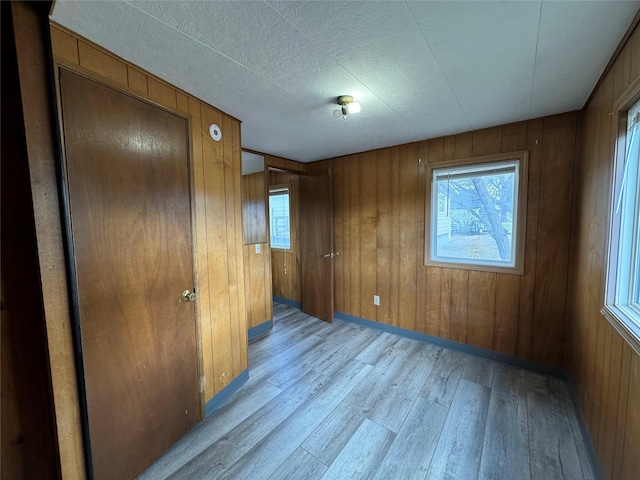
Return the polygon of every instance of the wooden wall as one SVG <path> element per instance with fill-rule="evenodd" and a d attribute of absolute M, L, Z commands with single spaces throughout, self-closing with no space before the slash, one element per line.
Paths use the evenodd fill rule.
<path fill-rule="evenodd" d="M 0 451 L 0 478 L 18 480 L 61 478 L 53 403 L 52 374 L 49 364 L 43 290 L 46 286 L 40 274 L 41 262 L 47 263 L 46 259 L 39 259 L 33 203 L 39 199 L 32 196 L 29 155 L 33 153 L 34 145 L 27 145 L 27 138 L 33 139 L 30 130 L 43 125 L 32 121 L 42 115 L 49 117 L 49 108 L 36 109 L 21 98 L 21 83 L 26 71 L 18 72 L 18 56 L 31 72 L 36 68 L 41 86 L 46 82 L 41 26 L 46 24 L 46 16 L 38 16 L 32 9 L 49 7 L 46 3 L 37 5 L 4 1 L 0 6 L 2 16 L 1 45 L 2 76 L 1 89 L 2 102 L 1 135 L 1 243 L 0 360 L 1 422 Z M 53 136 L 47 133 L 49 145 L 53 146 Z M 14 39 L 14 23 L 18 38 Z M 55 187 L 55 181 L 48 184 Z"/>
<path fill-rule="evenodd" d="M 256 253 L 256 244 L 244 245 L 244 252 L 245 284 L 245 294 L 247 314 L 247 329 L 255 327 L 273 319 L 273 311 L 271 276 L 270 259 L 271 253 L 269 247 L 269 242 L 260 243 L 260 252 Z"/>
<path fill-rule="evenodd" d="M 572 251 L 571 287 L 568 294 L 569 318 L 566 327 L 565 364 L 575 380 L 588 427 L 606 479 L 637 479 L 640 471 L 640 456 L 637 451 L 640 443 L 640 358 L 600 313 L 603 297 L 605 246 L 613 155 L 614 129 L 612 113 L 615 104 L 628 89 L 640 87 L 640 29 L 636 27 L 634 32 L 593 95 L 584 112 L 582 150 L 577 174 Z"/>
<path fill-rule="evenodd" d="M 111 84 L 123 90 L 189 116 L 191 124 L 191 169 L 193 177 L 192 207 L 194 218 L 194 251 L 197 294 L 197 312 L 199 332 L 199 351 L 201 358 L 201 384 L 205 401 L 210 399 L 248 367 L 245 293 L 245 273 L 242 234 L 240 122 L 191 96 L 167 84 L 104 50 L 61 28 L 52 25 L 51 33 L 54 56 L 57 62 Z M 56 416 L 67 411 L 78 411 L 77 402 L 63 402 L 65 396 L 71 398 L 72 381 L 68 379 L 67 383 L 56 396 Z M 73 426 L 64 426 L 70 430 L 67 436 L 59 438 L 62 452 L 65 445 L 75 441 L 75 454 L 82 456 L 77 450 L 79 430 Z M 50 339 L 52 369 L 56 369 L 56 357 L 70 352 L 61 351 L 55 337 Z M 215 143 L 207 132 L 211 123 L 219 125 L 222 131 L 222 141 Z M 61 463 L 73 462 L 73 447 L 69 453 L 62 456 Z"/>
<path fill-rule="evenodd" d="M 334 159 L 334 206 L 335 248 L 339 254 L 335 259 L 336 311 L 556 366 L 561 364 L 569 254 L 572 184 L 579 115 L 574 112 L 565 114 L 388 148 Z M 425 163 L 522 150 L 530 152 L 524 276 L 424 266 Z M 373 304 L 373 294 L 380 295 L 380 307 Z"/>
<path fill-rule="evenodd" d="M 299 199 L 299 174 L 277 171 L 269 171 L 269 185 L 289 184 L 290 188 L 291 251 L 271 250 L 271 265 L 272 273 L 273 295 L 298 302 L 301 302 L 301 266 L 299 230 L 300 218 Z"/>
<path fill-rule="evenodd" d="M 267 243 L 267 235 L 266 206 L 266 193 L 265 172 L 258 172 L 242 176 L 242 200 L 243 222 L 243 236 L 245 244 Z"/>
<path fill-rule="evenodd" d="M 242 176 L 242 192 L 244 243 L 245 293 L 247 315 L 247 328 L 253 328 L 273 319 L 272 310 L 271 275 L 269 241 L 267 235 L 266 202 L 266 176 L 264 172 L 259 172 Z M 259 244 L 260 252 L 256 252 L 256 244 Z"/>

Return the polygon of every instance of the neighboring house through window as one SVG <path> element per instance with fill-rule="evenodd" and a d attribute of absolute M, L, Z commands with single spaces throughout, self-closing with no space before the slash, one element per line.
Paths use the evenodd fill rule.
<path fill-rule="evenodd" d="M 524 238 L 527 168 L 528 152 L 505 154 L 444 162 L 427 165 L 427 190 L 425 264 L 470 269 L 522 273 L 524 261 Z"/>

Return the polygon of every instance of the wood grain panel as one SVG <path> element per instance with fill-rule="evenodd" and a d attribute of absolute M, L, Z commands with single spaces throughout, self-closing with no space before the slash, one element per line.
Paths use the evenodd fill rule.
<path fill-rule="evenodd" d="M 575 152 L 575 138 L 576 122 L 575 115 L 570 114 L 563 116 L 548 117 L 544 121 L 542 156 L 543 169 L 541 175 L 539 202 L 539 210 L 546 213 L 538 218 L 538 241 L 536 261 L 536 272 L 544 272 L 544 282 L 536 282 L 534 316 L 538 320 L 532 348 L 532 358 L 545 364 L 560 365 L 562 354 L 562 341 L 564 325 L 557 320 L 564 318 L 568 270 L 568 253 L 570 228 L 573 163 Z"/>
<path fill-rule="evenodd" d="M 127 65 L 115 57 L 91 45 L 84 41 L 79 40 L 78 44 L 79 52 L 79 64 L 84 68 L 96 74 L 113 81 L 119 85 L 123 86 L 127 86 Z"/>
<path fill-rule="evenodd" d="M 79 64 L 78 41 L 75 37 L 66 32 L 65 32 L 58 28 L 52 26 L 50 30 L 51 36 L 52 50 L 58 58 L 77 65 Z"/>
<path fill-rule="evenodd" d="M 472 345 L 488 349 L 493 350 L 496 295 L 496 274 L 491 272 L 469 271 L 468 315 L 467 338 L 467 342 Z"/>
<path fill-rule="evenodd" d="M 36 110 L 34 104 L 26 105 L 21 97 L 21 89 L 27 90 L 19 75 L 18 59 L 40 71 L 35 76 L 43 87 L 47 80 L 39 52 L 43 52 L 42 24 L 46 25 L 46 17 L 33 15 L 13 17 L 13 13 L 29 11 L 34 5 L 5 2 L 0 5 L 2 17 L 1 43 L 2 81 L 1 158 L 1 251 L 0 350 L 1 354 L 0 367 L 1 415 L 0 460 L 2 478 L 20 480 L 61 478 L 59 447 L 56 428 L 51 368 L 47 346 L 47 334 L 43 288 L 47 279 L 41 277 L 37 232 L 34 211 L 30 171 L 35 165 L 34 158 L 29 158 L 29 150 L 25 138 L 33 135 L 35 118 L 50 118 L 48 109 Z M 23 44 L 14 36 L 14 28 L 24 33 L 28 32 L 32 43 L 26 57 Z M 55 140 L 51 134 L 41 139 L 42 146 L 53 146 Z M 54 176 L 45 188 L 56 188 Z M 46 235 L 51 242 L 56 235 Z"/>
<path fill-rule="evenodd" d="M 400 146 L 399 211 L 399 219 L 401 227 L 399 229 L 399 247 L 400 260 L 399 283 L 400 293 L 399 297 L 400 307 L 398 323 L 399 327 L 411 330 L 416 330 L 416 260 L 415 253 L 418 249 L 417 240 L 418 236 L 416 211 L 418 207 L 417 177 L 418 169 L 418 151 L 416 143 Z"/>
<path fill-rule="evenodd" d="M 273 168 L 292 173 L 297 173 L 299 174 L 304 172 L 304 164 L 296 161 L 275 156 L 260 152 L 251 152 L 261 155 L 265 156 L 265 163 L 267 167 L 273 167 Z"/>
<path fill-rule="evenodd" d="M 23 122 L 20 126 L 26 145 L 26 155 L 19 157 L 28 164 L 35 234 L 42 296 L 41 311 L 45 319 L 46 336 L 49 359 L 59 458 L 59 466 L 62 478 L 83 478 L 85 472 L 73 346 L 70 324 L 71 315 L 68 297 L 63 227 L 61 223 L 61 203 L 58 194 L 57 151 L 56 138 L 50 133 L 54 131 L 51 110 L 49 60 L 47 50 L 46 21 L 42 12 L 38 13 L 39 6 L 24 2 L 11 2 L 10 6 L 2 4 L 3 95 L 6 82 L 12 81 L 4 76 L 12 70 L 5 71 L 6 48 L 12 48 L 6 36 L 13 34 L 21 97 L 13 99 L 21 103 Z M 42 428 L 43 439 L 48 439 L 45 424 Z M 46 461 L 44 456 L 38 460 Z"/>
<path fill-rule="evenodd" d="M 467 343 L 468 304 L 469 282 L 469 271 L 465 270 L 453 269 L 451 271 L 451 339 L 458 342 Z"/>
<path fill-rule="evenodd" d="M 496 280 L 495 301 L 495 311 L 494 350 L 503 353 L 515 356 L 517 353 L 517 349 L 519 325 L 518 319 L 520 290 L 521 283 L 519 275 L 497 274 Z"/>
<path fill-rule="evenodd" d="M 262 244 L 267 242 L 266 199 L 265 172 L 257 172 L 252 174 L 242 176 L 243 239 L 245 244 L 254 244 L 258 243 Z"/>
<path fill-rule="evenodd" d="M 570 274 L 570 283 L 567 298 L 568 319 L 565 331 L 564 363 L 575 378 L 579 397 L 605 479 L 635 478 L 640 470 L 640 461 L 636 452 L 640 439 L 640 415 L 637 406 L 640 401 L 640 358 L 599 312 L 602 300 L 602 284 L 604 277 L 605 239 L 610 176 L 614 160 L 613 118 L 613 107 L 621 96 L 640 76 L 637 47 L 640 37 L 640 30 L 636 27 L 609 70 L 601 79 L 584 110 L 579 140 L 581 147 L 574 192 Z M 539 213 L 542 217 L 543 201 L 541 197 Z"/>
<path fill-rule="evenodd" d="M 506 125 L 334 159 L 343 177 L 334 181 L 335 214 L 341 231 L 338 235 L 345 251 L 344 267 L 337 270 L 336 304 L 347 314 L 370 317 L 369 263 L 375 264 L 376 290 L 382 304 L 377 309 L 377 321 L 439 336 L 559 366 L 562 361 L 562 334 L 565 324 L 565 294 L 568 283 L 569 246 L 577 116 L 570 113 L 557 116 Z M 432 163 L 481 155 L 506 153 L 515 149 L 528 149 L 531 155 L 528 188 L 528 208 L 525 244 L 525 267 L 523 275 L 490 274 L 472 274 L 449 268 L 429 269 L 423 265 L 420 249 L 424 241 L 425 178 L 420 161 Z M 374 178 L 366 179 L 362 163 L 375 164 L 377 226 L 373 229 L 370 223 L 370 185 Z M 369 236 L 373 230 L 376 244 L 375 257 L 370 256 L 372 240 Z M 539 238 L 540 229 L 545 235 Z"/>
<path fill-rule="evenodd" d="M 335 269 L 335 307 L 336 311 L 344 311 L 344 306 L 343 301 L 345 297 L 344 292 L 345 285 L 344 262 L 345 241 L 344 237 L 345 225 L 346 221 L 345 216 L 347 210 L 344 206 L 346 188 L 342 185 L 346 181 L 345 170 L 346 162 L 332 161 L 332 167 L 334 174 L 334 184 L 341 193 L 334 196 L 334 247 L 338 253 L 334 261 Z"/>
<path fill-rule="evenodd" d="M 399 326 L 400 308 L 400 232 L 401 227 L 399 198 L 400 194 L 400 152 L 399 147 L 393 147 L 387 151 L 391 152 L 390 165 L 391 190 L 390 203 L 390 252 L 390 303 L 392 314 L 390 318 L 390 325 Z M 351 238 L 352 243 L 358 240 Z"/>
<path fill-rule="evenodd" d="M 128 85 L 131 90 L 143 96 L 148 96 L 147 75 L 137 69 L 127 66 Z M 188 109 L 187 109 L 185 113 L 188 113 Z"/>
<path fill-rule="evenodd" d="M 176 91 L 176 101 L 177 109 L 185 113 L 188 113 L 188 97 L 187 95 L 182 93 L 183 92 Z"/>
<path fill-rule="evenodd" d="M 164 106 L 176 109 L 176 90 L 163 82 L 157 80 L 152 77 L 148 77 L 148 97 Z"/>
<path fill-rule="evenodd" d="M 361 279 L 360 304 L 360 317 L 372 320 L 377 320 L 377 308 L 373 302 L 373 297 L 376 293 L 377 281 L 377 264 L 374 260 L 376 255 L 377 245 L 376 229 L 377 225 L 377 201 L 376 197 L 377 185 L 376 170 L 375 166 L 376 160 L 375 152 L 370 152 L 362 156 L 362 160 L 358 165 L 360 171 L 359 176 L 361 180 L 360 204 L 361 226 L 360 236 L 361 240 L 360 247 L 361 261 L 359 275 Z"/>
<path fill-rule="evenodd" d="M 519 322 L 517 355 L 524 358 L 530 358 L 531 352 L 533 331 L 536 272 L 537 240 L 539 209 L 539 196 L 541 164 L 541 147 L 543 127 L 543 121 L 540 119 L 529 122 L 527 126 L 527 147 L 529 151 L 529 172 L 527 202 L 527 227 L 525 241 L 525 260 L 524 273 L 520 281 L 521 285 L 519 303 Z"/>
<path fill-rule="evenodd" d="M 349 167 L 349 183 L 350 221 L 349 225 L 351 242 L 347 258 L 349 259 L 350 263 L 351 280 L 350 285 L 350 310 L 356 313 L 357 317 L 361 315 L 361 277 L 360 273 L 361 249 L 363 241 L 361 234 L 361 193 L 362 183 L 360 179 L 360 164 L 363 160 L 363 156 L 352 157 L 348 163 Z"/>
<path fill-rule="evenodd" d="M 196 313 L 200 321 L 199 327 L 200 335 L 199 334 L 201 365 L 201 387 L 205 399 L 211 398 L 215 395 L 214 374 L 212 325 L 210 321 L 202 321 L 209 318 L 211 314 L 209 269 L 206 220 L 205 174 L 202 141 L 201 103 L 191 98 L 188 106 L 192 124 L 192 174 L 194 191 L 195 239 L 195 265 L 196 269 L 198 302 L 196 302 Z"/>
<path fill-rule="evenodd" d="M 377 204 L 376 208 L 377 214 L 376 243 L 376 292 L 380 297 L 380 304 L 377 308 L 377 321 L 386 324 L 391 324 L 393 313 L 391 307 L 391 286 L 390 282 L 391 260 L 391 224 L 392 220 L 390 207 L 391 201 L 391 176 L 389 170 L 385 166 L 384 157 L 381 152 L 377 152 L 375 165 L 377 192 Z"/>
<path fill-rule="evenodd" d="M 416 263 L 416 324 L 415 329 L 419 332 L 437 335 L 437 329 L 438 319 L 431 315 L 427 320 L 427 269 L 422 268 L 422 262 L 417 257 L 413 259 Z M 418 142 L 417 149 L 417 176 L 416 193 L 419 197 L 419 192 L 425 191 L 426 171 L 426 164 L 428 156 L 428 141 Z M 416 217 L 417 248 L 424 248 L 425 236 L 425 205 L 416 201 L 415 213 Z M 430 313 L 434 313 L 432 308 Z M 439 298 L 437 303 L 439 306 Z"/>

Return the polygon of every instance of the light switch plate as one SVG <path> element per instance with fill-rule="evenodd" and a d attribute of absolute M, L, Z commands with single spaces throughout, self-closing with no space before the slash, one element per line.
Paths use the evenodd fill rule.
<path fill-rule="evenodd" d="M 258 254 L 260 253 L 261 249 L 261 245 L 259 244 L 255 244 L 255 253 Z"/>

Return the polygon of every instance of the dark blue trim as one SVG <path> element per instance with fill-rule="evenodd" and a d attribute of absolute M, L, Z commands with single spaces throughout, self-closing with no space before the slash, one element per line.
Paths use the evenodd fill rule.
<path fill-rule="evenodd" d="M 467 354 L 499 362 L 516 367 L 525 369 L 548 376 L 556 377 L 566 382 L 574 409 L 594 474 L 598 480 L 603 478 L 598 458 L 588 431 L 572 377 L 563 369 L 549 366 L 535 362 L 477 347 L 394 326 L 384 324 L 339 312 L 334 312 L 334 318 L 404 337 L 440 346 Z"/>
<path fill-rule="evenodd" d="M 273 325 L 273 322 L 274 321 L 270 320 L 249 329 L 248 332 L 248 339 L 251 339 L 271 329 Z"/>
<path fill-rule="evenodd" d="M 556 377 L 564 380 L 568 380 L 568 374 L 562 369 L 545 365 L 535 362 L 477 347 L 398 327 L 384 324 L 339 312 L 334 312 L 335 318 L 345 321 L 365 326 L 408 338 L 440 346 L 468 354 L 513 366 L 530 370 L 544 375 Z"/>
<path fill-rule="evenodd" d="M 249 370 L 245 369 L 241 374 L 225 387 L 216 395 L 205 404 L 205 416 L 208 416 L 219 408 L 249 379 Z"/>
<path fill-rule="evenodd" d="M 572 377 L 568 373 L 566 381 L 570 395 L 573 408 L 576 415 L 582 437 L 587 451 L 594 475 L 597 480 L 601 480 L 604 478 L 596 451 L 589 433 L 578 396 L 576 387 Z"/>
<path fill-rule="evenodd" d="M 296 301 L 284 298 L 283 297 L 273 296 L 273 301 L 279 303 L 291 306 L 300 309 L 301 307 L 301 303 Z"/>

